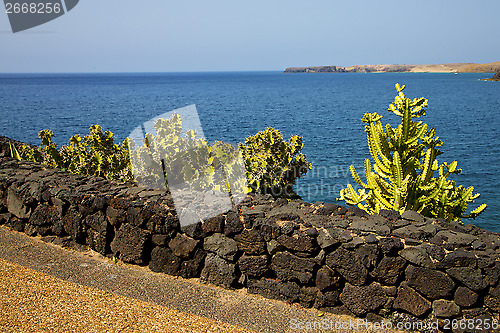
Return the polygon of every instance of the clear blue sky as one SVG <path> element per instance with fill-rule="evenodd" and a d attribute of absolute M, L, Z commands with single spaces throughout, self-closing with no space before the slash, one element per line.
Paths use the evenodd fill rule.
<path fill-rule="evenodd" d="M 498 38 L 500 31 L 500 0 L 421 0 L 417 1 L 371 0 L 322 1 L 273 0 L 229 1 L 185 0 L 170 1 L 164 0 L 82 0 L 73 10 L 58 19 L 24 32 L 12 33 L 2 4 L 0 15 L 0 72 L 151 72 L 196 71 L 281 70 L 289 66 L 340 65 L 406 63 L 417 64 L 459 62 L 487 62 L 500 61 L 500 44 Z"/>

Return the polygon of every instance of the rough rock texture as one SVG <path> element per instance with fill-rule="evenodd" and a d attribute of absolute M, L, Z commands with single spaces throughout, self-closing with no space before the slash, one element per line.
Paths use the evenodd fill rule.
<path fill-rule="evenodd" d="M 0 139 L 0 223 L 33 236 L 40 235 L 44 240 L 78 249 L 87 246 L 107 256 L 113 256 L 125 262 L 149 266 L 152 271 L 188 278 L 198 278 L 202 281 L 230 288 L 246 288 L 251 293 L 336 313 L 346 313 L 369 318 L 415 318 L 419 320 L 449 319 L 498 319 L 500 308 L 500 235 L 468 225 L 423 217 L 415 212 L 381 211 L 380 215 L 370 216 L 355 207 L 348 208 L 334 204 L 310 203 L 299 200 L 274 199 L 268 195 L 250 195 L 231 210 L 182 228 L 171 195 L 165 191 L 152 190 L 93 177 L 69 174 L 28 162 L 14 160 L 5 156 Z"/>

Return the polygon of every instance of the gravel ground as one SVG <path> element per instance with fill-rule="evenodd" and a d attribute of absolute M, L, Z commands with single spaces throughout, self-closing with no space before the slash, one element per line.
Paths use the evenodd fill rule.
<path fill-rule="evenodd" d="M 205 332 L 253 332 L 223 323 L 125 297 L 64 281 L 4 260 L 0 258 L 0 332 Z"/>

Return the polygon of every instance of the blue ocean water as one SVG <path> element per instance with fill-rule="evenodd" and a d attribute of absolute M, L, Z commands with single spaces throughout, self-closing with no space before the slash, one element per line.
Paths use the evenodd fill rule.
<path fill-rule="evenodd" d="M 296 191 L 307 201 L 335 202 L 340 190 L 348 183 L 354 184 L 349 172 L 351 163 L 362 172 L 364 159 L 369 156 L 364 127 L 360 120 L 365 112 L 377 112 L 385 117 L 382 121 L 396 125 L 399 118 L 386 111 L 396 94 L 394 86 L 396 82 L 407 85 L 405 92 L 408 97 L 425 97 L 429 99 L 428 115 L 421 119 L 437 129 L 437 134 L 444 142 L 439 162 L 457 160 L 464 173 L 454 178 L 459 185 L 472 186 L 483 195 L 470 208 L 486 202 L 489 207 L 480 217 L 470 222 L 487 229 L 500 232 L 500 141 L 499 137 L 500 115 L 500 83 L 480 81 L 491 74 L 458 74 L 404 73 L 364 74 L 359 73 L 329 74 L 286 74 L 278 72 L 230 72 L 222 73 L 69 74 L 0 74 L 0 135 L 39 145 L 38 132 L 43 129 L 52 129 L 56 135 L 55 140 L 59 145 L 65 144 L 73 134 L 86 134 L 90 126 L 97 123 L 113 133 L 121 141 L 138 125 L 165 112 L 195 103 L 208 141 L 221 140 L 237 143 L 269 126 L 279 129 L 287 139 L 294 134 L 304 137 L 304 152 L 315 168 L 298 183 Z"/>

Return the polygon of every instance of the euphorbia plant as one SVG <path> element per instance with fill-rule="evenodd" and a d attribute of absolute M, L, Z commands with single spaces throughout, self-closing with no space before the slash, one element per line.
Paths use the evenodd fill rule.
<path fill-rule="evenodd" d="M 405 86 L 396 85 L 397 95 L 388 110 L 401 118 L 401 124 L 395 129 L 389 124 L 383 126 L 381 122 L 382 116 L 375 113 L 366 113 L 362 119 L 367 133 L 369 150 L 374 163 L 372 172 L 372 163 L 369 159 L 365 159 L 365 165 L 366 183 L 361 180 L 353 165 L 349 168 L 354 179 L 362 188 L 356 192 L 350 184 L 346 188 L 341 190 L 339 200 L 345 200 L 348 205 L 355 205 L 371 214 L 378 213 L 382 209 L 396 210 L 401 213 L 407 210 L 417 211 L 425 216 L 443 218 L 449 221 L 459 220 L 463 218 L 474 218 L 484 211 L 486 204 L 481 205 L 469 213 L 465 214 L 468 204 L 478 198 L 480 194 L 473 194 L 474 187 L 456 186 L 455 181 L 447 179 L 451 174 L 459 174 L 463 171 L 457 168 L 457 161 L 439 164 L 437 157 L 443 153 L 438 149 L 443 143 L 436 135 L 436 128 L 428 129 L 428 125 L 415 119 L 425 115 L 428 102 L 426 98 L 412 99 L 406 98 L 403 92 Z"/>

